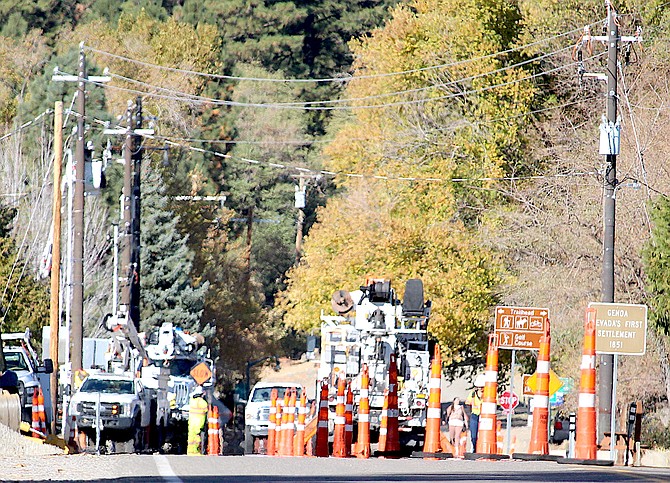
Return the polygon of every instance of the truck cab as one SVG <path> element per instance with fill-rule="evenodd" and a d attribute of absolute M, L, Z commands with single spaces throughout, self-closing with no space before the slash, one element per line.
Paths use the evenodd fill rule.
<path fill-rule="evenodd" d="M 95 440 L 98 420 L 101 428 L 101 440 L 108 440 L 125 442 L 129 445 L 128 452 L 141 450 L 143 445 L 143 432 L 150 424 L 150 400 L 140 380 L 130 375 L 99 373 L 87 377 L 78 391 L 72 398 L 70 405 L 70 414 L 76 418 L 78 429 L 86 433 L 89 439 Z"/>
<path fill-rule="evenodd" d="M 28 328 L 24 333 L 12 333 L 2 334 L 3 348 L 3 352 L 6 364 L 6 370 L 13 371 L 17 375 L 19 382 L 18 391 L 21 407 L 21 420 L 27 422 L 32 422 L 32 399 L 37 389 L 42 387 L 39 380 L 39 374 L 49 374 L 53 372 L 53 364 L 51 359 L 45 359 L 43 365 L 39 365 L 37 355 L 30 342 L 31 335 Z M 47 392 L 45 387 L 42 392 Z"/>

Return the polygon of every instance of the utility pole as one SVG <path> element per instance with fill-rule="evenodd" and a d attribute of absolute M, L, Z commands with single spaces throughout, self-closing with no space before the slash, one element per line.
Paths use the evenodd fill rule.
<path fill-rule="evenodd" d="M 302 251 L 303 230 L 305 214 L 304 209 L 306 205 L 306 191 L 304 174 L 300 172 L 299 179 L 299 184 L 296 188 L 295 193 L 295 206 L 298 210 L 296 237 L 295 246 L 295 266 L 299 265 Z"/>
<path fill-rule="evenodd" d="M 76 105 L 77 113 L 77 125 L 74 169 L 75 173 L 73 209 L 74 236 L 73 241 L 73 262 L 71 333 L 72 350 L 71 355 L 72 370 L 74 375 L 83 369 L 82 360 L 83 332 L 83 295 L 84 281 L 83 270 L 84 248 L 84 204 L 85 142 L 84 135 L 85 125 L 86 65 L 85 55 L 82 44 L 80 48 L 78 72 Z"/>
<path fill-rule="evenodd" d="M 136 330 L 140 331 L 140 255 L 141 245 L 140 240 L 141 222 L 141 171 L 142 149 L 140 136 L 136 134 L 138 130 L 142 129 L 142 98 L 137 96 L 135 104 L 135 112 L 132 121 L 132 162 L 133 177 L 132 188 L 132 206 L 131 210 L 132 218 L 132 278 L 130 282 L 131 287 L 130 296 L 130 318 L 134 322 Z"/>
<path fill-rule="evenodd" d="M 55 104 L 54 127 L 54 154 L 52 220 L 53 229 L 52 246 L 50 309 L 50 356 L 57 369 L 59 358 L 59 343 L 60 309 L 59 304 L 60 290 L 60 274 L 61 204 L 62 195 L 61 190 L 61 176 L 63 156 L 63 102 L 58 100 Z M 56 435 L 56 428 L 58 393 L 58 371 L 54 370 L 50 376 L 50 389 L 52 413 L 51 418 L 51 433 Z"/>
<path fill-rule="evenodd" d="M 84 247 L 84 200 L 85 188 L 84 184 L 85 162 L 85 109 L 86 83 L 91 81 L 105 83 L 112 79 L 108 76 L 87 76 L 83 41 L 80 46 L 77 75 L 62 75 L 57 66 L 54 70 L 53 81 L 70 82 L 77 82 L 76 100 L 77 122 L 74 170 L 73 223 L 72 276 L 71 319 L 70 342 L 72 347 L 71 354 L 71 367 L 74 383 L 78 373 L 83 370 L 82 357 L 83 335 L 83 302 L 84 284 L 83 269 Z"/>
<path fill-rule="evenodd" d="M 618 181 L 616 177 L 616 156 L 619 150 L 610 143 L 612 148 L 606 156 L 604 183 L 603 215 L 604 223 L 602 273 L 602 294 L 601 301 L 607 303 L 613 303 L 615 290 L 614 275 L 615 212 L 615 191 Z M 615 11 L 608 2 L 607 39 L 608 53 L 607 76 L 607 122 L 609 130 L 613 133 L 617 122 L 617 90 L 618 48 L 619 34 Z M 598 430 L 599 441 L 602 441 L 605 432 L 614 432 L 615 428 L 610 428 L 614 366 L 614 356 L 610 354 L 601 354 L 600 359 Z"/>
<path fill-rule="evenodd" d="M 620 139 L 620 130 L 617 112 L 618 95 L 617 91 L 619 42 L 642 42 L 641 31 L 639 27 L 635 36 L 619 36 L 619 26 L 616 12 L 609 1 L 607 1 L 607 36 L 591 36 L 586 27 L 583 40 L 587 42 L 595 41 L 606 42 L 608 51 L 607 74 L 584 73 L 580 68 L 580 74 L 585 77 L 595 78 L 607 82 L 607 96 L 606 115 L 600 127 L 601 132 L 599 153 L 606 156 L 605 163 L 603 198 L 603 245 L 601 302 L 613 304 L 615 297 L 614 257 L 615 237 L 615 195 L 618 184 L 616 169 L 616 158 L 619 153 Z M 616 357 L 612 354 L 601 354 L 599 362 L 598 413 L 598 440 L 602 441 L 604 433 L 613 433 L 613 407 L 617 396 L 612 392 L 615 387 Z"/>
<path fill-rule="evenodd" d="M 132 212 L 131 207 L 132 185 L 133 176 L 132 175 L 132 155 L 134 146 L 132 133 L 133 127 L 133 106 L 132 101 L 128 101 L 126 114 L 127 128 L 125 134 L 125 142 L 123 147 L 124 167 L 124 180 L 122 193 L 123 205 L 122 247 L 121 266 L 122 266 L 121 289 L 121 297 L 119 309 L 119 318 L 124 318 L 130 314 L 131 296 L 131 283 L 133 271 L 132 262 Z"/>

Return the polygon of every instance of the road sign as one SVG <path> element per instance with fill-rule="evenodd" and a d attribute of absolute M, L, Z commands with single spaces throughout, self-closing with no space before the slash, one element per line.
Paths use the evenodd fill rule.
<path fill-rule="evenodd" d="M 544 308 L 514 307 L 497 306 L 495 312 L 495 332 L 498 336 L 498 347 L 504 349 L 531 350 L 539 350 L 541 337 L 547 332 L 548 324 L 549 310 Z"/>
<path fill-rule="evenodd" d="M 550 368 L 549 375 L 549 396 L 551 396 L 563 387 L 564 384 L 560 377 Z M 537 373 L 533 373 L 525 382 L 525 385 L 532 391 L 531 395 L 534 395 L 537 387 Z"/>
<path fill-rule="evenodd" d="M 200 362 L 200 363 L 193 367 L 190 374 L 193 378 L 197 384 L 202 385 L 212 377 L 212 373 L 208 365 L 204 362 Z"/>
<path fill-rule="evenodd" d="M 596 352 L 600 353 L 624 355 L 644 355 L 646 348 L 647 311 L 647 305 L 600 303 L 589 303 L 589 308 L 596 308 Z"/>
<path fill-rule="evenodd" d="M 522 392 L 523 396 L 534 396 L 534 391 L 527 383 L 528 379 L 532 376 L 529 374 L 524 374 L 522 377 L 522 381 L 523 387 Z"/>
<path fill-rule="evenodd" d="M 506 390 L 501 395 L 498 402 L 501 407 L 506 411 L 510 411 L 511 409 L 515 409 L 519 404 L 519 399 L 516 393 L 510 393 L 510 391 Z"/>

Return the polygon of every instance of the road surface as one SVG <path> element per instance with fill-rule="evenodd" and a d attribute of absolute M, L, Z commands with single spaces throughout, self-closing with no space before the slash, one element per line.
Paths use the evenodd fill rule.
<path fill-rule="evenodd" d="M 418 483 L 435 482 L 517 482 L 524 481 L 559 482 L 614 482 L 633 481 L 670 482 L 670 468 L 596 467 L 592 466 L 560 465 L 554 462 L 430 460 L 408 459 L 379 459 L 359 460 L 355 459 L 242 456 L 219 457 L 205 456 L 194 457 L 170 455 L 84 455 L 0 458 L 0 481 L 75 481 L 119 483 L 151 482 L 188 483 L 230 482 L 235 483 L 295 482 L 300 483 L 414 482 Z"/>

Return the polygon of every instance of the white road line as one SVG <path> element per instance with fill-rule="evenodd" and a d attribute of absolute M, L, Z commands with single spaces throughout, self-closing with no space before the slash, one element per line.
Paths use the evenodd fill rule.
<path fill-rule="evenodd" d="M 166 456 L 162 455 L 154 455 L 154 460 L 159 474 L 165 482 L 172 483 L 184 483 L 174 472 Z"/>

